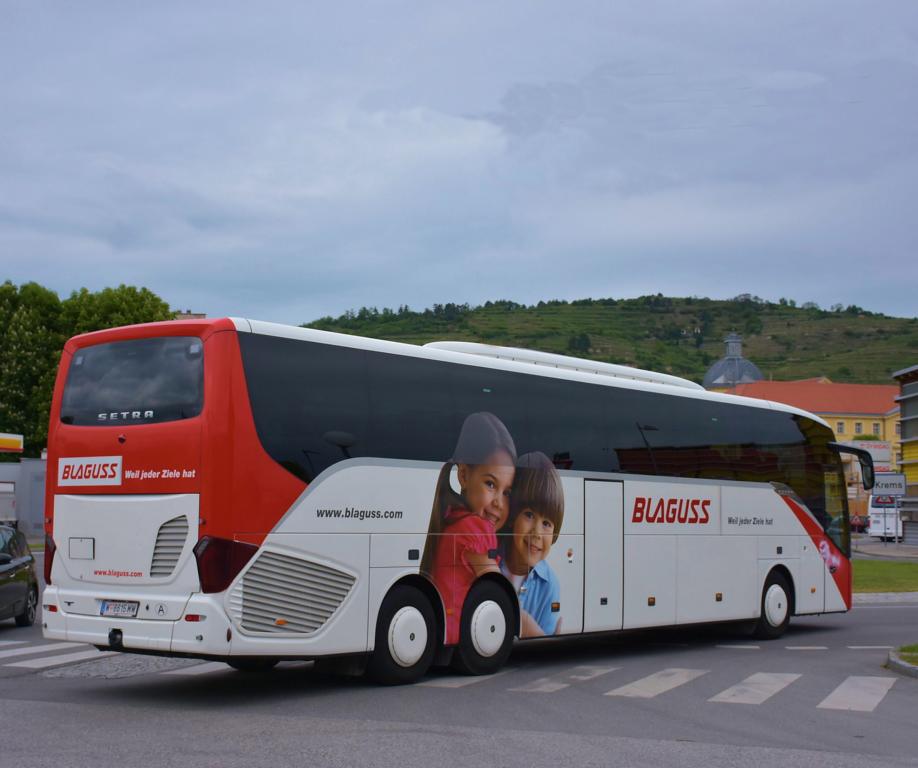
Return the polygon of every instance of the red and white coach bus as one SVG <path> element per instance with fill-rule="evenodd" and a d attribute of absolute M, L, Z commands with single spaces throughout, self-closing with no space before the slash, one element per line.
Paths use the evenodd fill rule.
<path fill-rule="evenodd" d="M 792 615 L 847 611 L 851 606 L 849 518 L 839 445 L 822 419 L 788 406 L 709 392 L 677 377 L 543 353 L 448 341 L 420 347 L 241 319 L 162 322 L 76 336 L 65 345 L 54 393 L 49 434 L 43 635 L 117 650 L 222 660 L 239 669 L 266 667 L 281 659 L 365 659 L 377 680 L 396 683 L 418 679 L 435 660 L 475 674 L 494 671 L 507 659 L 513 639 L 736 620 L 750 621 L 762 637 L 780 636 Z"/>

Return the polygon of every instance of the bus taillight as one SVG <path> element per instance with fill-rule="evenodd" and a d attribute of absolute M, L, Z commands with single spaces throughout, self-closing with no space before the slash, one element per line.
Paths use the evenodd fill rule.
<path fill-rule="evenodd" d="M 194 550 L 202 591 L 206 593 L 223 592 L 257 551 L 257 547 L 253 545 L 221 538 L 206 536 L 199 541 Z"/>
<path fill-rule="evenodd" d="M 45 547 L 43 571 L 44 578 L 46 585 L 51 585 L 51 575 L 53 560 L 56 550 L 56 546 L 54 540 L 50 535 L 46 534 L 45 539 Z"/>

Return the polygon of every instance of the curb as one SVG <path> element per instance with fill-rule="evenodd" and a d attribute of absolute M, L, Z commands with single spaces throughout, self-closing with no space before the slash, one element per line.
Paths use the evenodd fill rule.
<path fill-rule="evenodd" d="M 886 667 L 892 671 L 911 677 L 918 678 L 918 667 L 910 663 L 903 660 L 896 651 L 889 651 L 888 661 Z"/>
<path fill-rule="evenodd" d="M 918 602 L 918 592 L 857 592 L 853 594 L 852 605 L 863 604 L 881 604 Z"/>

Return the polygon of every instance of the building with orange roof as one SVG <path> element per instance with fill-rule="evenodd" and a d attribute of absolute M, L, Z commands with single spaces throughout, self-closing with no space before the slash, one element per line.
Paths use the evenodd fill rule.
<path fill-rule="evenodd" d="M 906 475 L 907 493 L 906 498 L 902 500 L 903 517 L 918 522 L 918 364 L 891 374 L 899 384 L 897 400 L 901 408 L 902 433 L 901 437 L 902 451 L 902 459 L 900 463 L 900 471 Z M 915 522 L 906 527 L 907 533 L 911 533 L 911 529 Z"/>

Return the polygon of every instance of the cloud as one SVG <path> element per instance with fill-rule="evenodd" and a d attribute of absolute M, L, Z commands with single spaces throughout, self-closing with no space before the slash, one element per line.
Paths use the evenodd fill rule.
<path fill-rule="evenodd" d="M 472 3 L 450 8 L 409 2 L 310 7 L 278 0 L 256 10 L 247 4 L 159 4 L 131 10 L 91 3 L 80 7 L 15 4 L 0 34 L 0 66 L 14 74 L 0 85 L 7 118 L 0 126 L 0 279 L 37 280 L 63 293 L 125 282 L 146 285 L 178 307 L 297 323 L 356 307 L 512 298 L 518 300 L 646 293 L 785 296 L 914 315 L 916 241 L 911 214 L 917 183 L 918 12 L 910 2 L 891 2 L 882 13 L 856 3 L 816 2 L 804 6 L 768 5 L 751 14 L 724 2 L 630 4 Z M 864 267 L 879 256 L 883 271 Z"/>

